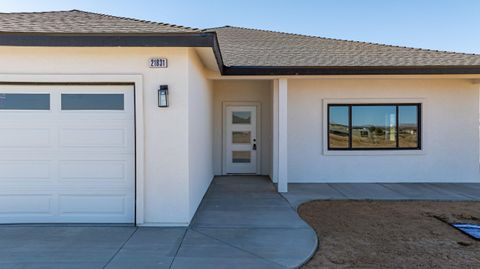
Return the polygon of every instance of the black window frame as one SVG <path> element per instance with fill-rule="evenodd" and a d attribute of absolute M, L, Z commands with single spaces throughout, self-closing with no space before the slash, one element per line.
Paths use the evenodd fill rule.
<path fill-rule="evenodd" d="M 329 151 L 391 151 L 414 150 L 422 150 L 422 103 L 334 103 L 330 104 L 327 104 L 327 147 Z M 396 133 L 396 147 L 372 148 L 352 148 L 352 134 L 353 130 L 352 125 L 352 107 L 356 106 L 394 106 L 396 111 L 396 127 L 395 125 Z M 399 147 L 399 106 L 417 106 L 417 147 Z M 335 148 L 330 146 L 330 107 L 348 107 L 348 147 L 344 148 Z"/>

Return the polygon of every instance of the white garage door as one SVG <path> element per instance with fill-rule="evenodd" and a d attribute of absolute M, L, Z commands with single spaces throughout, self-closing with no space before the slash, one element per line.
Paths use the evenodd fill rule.
<path fill-rule="evenodd" d="M 0 85 L 0 223 L 132 223 L 134 219 L 135 168 L 134 163 L 134 98 L 133 86 L 125 85 L 106 86 L 24 85 Z"/>

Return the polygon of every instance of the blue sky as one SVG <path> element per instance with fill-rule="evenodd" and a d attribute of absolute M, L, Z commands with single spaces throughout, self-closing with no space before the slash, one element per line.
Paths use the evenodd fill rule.
<path fill-rule="evenodd" d="M 396 108 L 393 106 L 354 106 L 352 109 L 352 124 L 355 126 L 363 126 L 367 125 L 384 126 L 387 118 L 388 125 L 391 121 L 395 124 L 395 118 Z M 399 106 L 399 120 L 400 124 L 417 124 L 417 108 L 414 106 Z M 332 106 L 330 109 L 330 122 L 338 124 L 348 125 L 348 107 L 344 106 Z"/>
<path fill-rule="evenodd" d="M 230 25 L 328 37 L 443 50 L 476 53 L 480 53 L 480 1 L 476 0 L 334 0 L 222 0 L 201 1 L 185 0 L 37 0 L 0 0 L 0 12 L 60 10 L 78 9 L 183 25 L 201 28 Z"/>

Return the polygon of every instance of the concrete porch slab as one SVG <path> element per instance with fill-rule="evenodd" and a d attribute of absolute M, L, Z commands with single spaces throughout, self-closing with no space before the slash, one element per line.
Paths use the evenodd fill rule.
<path fill-rule="evenodd" d="M 428 185 L 435 189 L 446 190 L 469 198 L 472 200 L 480 200 L 480 184 L 474 183 L 454 184 L 456 183 L 430 183 Z"/>
<path fill-rule="evenodd" d="M 387 188 L 380 184 L 369 183 L 357 184 L 340 183 L 338 184 L 330 184 L 331 187 L 337 190 L 343 194 L 347 199 L 358 200 L 368 199 L 383 200 L 400 200 L 407 199 L 408 197 L 399 192 Z"/>
<path fill-rule="evenodd" d="M 322 183 L 315 184 L 309 183 L 294 183 L 289 185 L 289 191 L 286 193 L 282 193 L 282 195 L 295 209 L 301 204 L 309 201 L 318 199 L 325 200 L 337 200 L 346 199 L 347 197 L 337 190 L 329 185 L 330 184 Z"/>
<path fill-rule="evenodd" d="M 406 197 L 407 200 L 442 200 L 449 201 L 447 200 L 455 201 L 470 200 L 470 197 L 464 195 L 450 190 L 444 187 L 436 187 L 433 185 L 425 183 L 409 183 L 405 184 L 399 183 L 393 183 L 391 184 L 381 184 L 382 186 L 402 195 Z"/>

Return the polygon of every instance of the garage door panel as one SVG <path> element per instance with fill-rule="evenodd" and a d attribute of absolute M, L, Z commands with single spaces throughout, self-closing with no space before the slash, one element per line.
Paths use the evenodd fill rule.
<path fill-rule="evenodd" d="M 0 216 L 5 215 L 16 214 L 14 215 L 23 214 L 39 214 L 48 215 L 52 213 L 52 204 L 53 195 L 38 195 L 18 194 L 4 195 L 0 194 Z"/>
<path fill-rule="evenodd" d="M 107 128 L 103 129 L 97 128 L 98 129 L 80 128 L 65 128 L 60 131 L 60 141 L 61 146 L 66 147 L 127 147 L 126 133 L 128 131 L 123 128 Z"/>
<path fill-rule="evenodd" d="M 51 136 L 51 130 L 48 128 L 0 128 L 0 147 L 12 148 L 13 147 L 29 148 L 40 147 L 52 147 Z"/>
<path fill-rule="evenodd" d="M 39 86 L 25 85 L 21 87 L 14 85 L 0 85 L 0 94 L 7 92 L 12 93 L 33 92 L 50 94 L 50 110 L 0 110 L 0 223 L 130 223 L 134 222 L 135 192 L 134 103 L 132 86 Z M 89 98 L 95 98 L 97 103 L 85 110 L 62 110 L 61 94 L 89 92 Z M 116 94 L 116 104 L 102 104 L 102 98 L 108 98 L 109 93 Z M 123 95 L 123 110 L 119 107 L 119 95 Z M 100 110 L 91 109 L 96 107 L 103 108 Z M 117 110 L 107 110 L 113 107 Z M 84 102 L 85 107 L 90 104 Z"/>
<path fill-rule="evenodd" d="M 97 195 L 61 195 L 59 198 L 60 209 L 59 210 L 61 214 L 104 214 L 127 215 L 127 201 L 128 197 L 121 195 L 105 195 L 99 194 Z"/>
<path fill-rule="evenodd" d="M 124 184 L 92 184 L 89 182 L 76 182 L 68 181 L 58 184 L 47 184 L 50 183 L 46 181 L 44 182 L 39 180 L 35 186 L 34 183 L 30 185 L 23 182 L 19 182 L 15 185 L 10 182 L 4 182 L 0 183 L 0 188 L 7 188 L 9 189 L 8 193 L 2 191 L 0 195 L 62 195 L 66 194 L 83 195 L 107 195 L 112 194 L 119 195 L 134 196 L 130 193 L 131 187 Z"/>
<path fill-rule="evenodd" d="M 0 182 L 6 180 L 19 180 L 42 179 L 50 179 L 52 175 L 51 174 L 51 162 L 47 161 L 27 160 L 21 160 L 17 161 L 0 161 Z"/>
<path fill-rule="evenodd" d="M 133 120 L 134 118 L 133 113 L 132 115 L 133 110 L 131 111 L 112 112 L 98 111 L 64 111 L 60 112 L 58 116 L 58 120 L 64 124 L 72 124 L 74 125 L 78 123 L 92 123 L 99 122 L 99 123 L 107 121 L 112 122 L 121 122 L 127 120 Z"/>
<path fill-rule="evenodd" d="M 129 164 L 124 161 L 119 161 L 115 162 L 109 161 L 101 161 L 97 160 L 95 161 L 62 161 L 59 166 L 60 168 L 60 178 L 63 179 L 88 180 L 97 180 L 101 179 L 103 180 L 108 179 L 126 183 L 128 179 L 126 178 L 132 175 L 128 173 L 127 168 Z"/>

